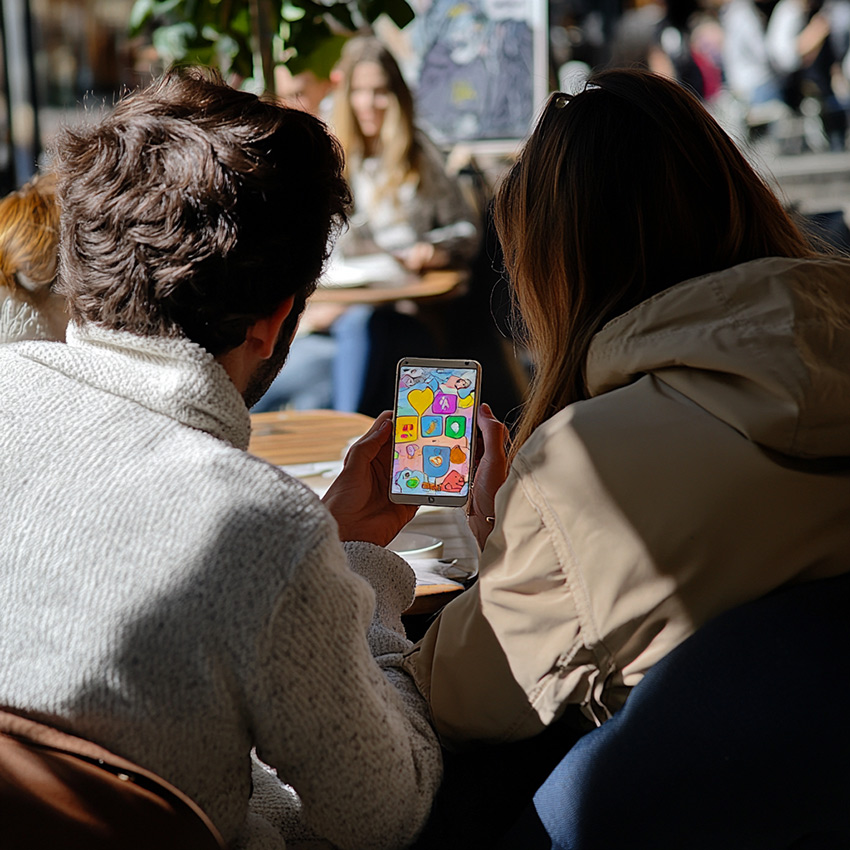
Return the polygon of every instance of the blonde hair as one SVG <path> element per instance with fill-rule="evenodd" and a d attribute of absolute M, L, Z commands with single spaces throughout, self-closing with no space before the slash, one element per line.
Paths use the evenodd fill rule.
<path fill-rule="evenodd" d="M 52 176 L 35 177 L 20 189 L 0 200 L 0 285 L 17 292 L 23 291 L 30 292 L 49 287 L 56 279 L 58 260 L 59 225 L 59 211 L 55 194 L 55 182 Z"/>
<path fill-rule="evenodd" d="M 678 84 L 645 71 L 613 70 L 595 74 L 581 94 L 553 94 L 518 160 L 496 194 L 495 220 L 516 302 L 535 364 L 535 373 L 512 448 L 512 455 L 541 423 L 571 403 L 587 397 L 583 370 L 592 338 L 606 323 L 650 296 L 682 281 L 765 256 L 809 257 L 817 254 L 781 204 L 695 97 Z"/>
<path fill-rule="evenodd" d="M 381 163 L 381 181 L 376 192 L 376 201 L 388 196 L 395 202 L 400 187 L 409 182 L 418 183 L 420 176 L 420 149 L 415 137 L 413 97 L 393 56 L 376 38 L 369 36 L 358 36 L 349 40 L 344 47 L 338 69 L 341 81 L 334 97 L 332 120 L 333 128 L 346 154 L 345 177 L 350 180 L 351 173 L 359 168 L 366 154 L 366 143 L 351 105 L 351 84 L 354 68 L 360 63 L 373 63 L 379 65 L 386 76 L 389 95 L 389 103 L 379 136 L 379 155 Z"/>

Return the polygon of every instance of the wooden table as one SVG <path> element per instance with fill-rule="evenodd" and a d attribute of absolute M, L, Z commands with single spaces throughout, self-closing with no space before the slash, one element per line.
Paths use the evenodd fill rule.
<path fill-rule="evenodd" d="M 311 297 L 310 302 L 348 304 L 378 304 L 404 300 L 419 300 L 444 296 L 455 296 L 461 294 L 465 288 L 469 276 L 467 272 L 456 270 L 433 270 L 420 275 L 407 274 L 398 281 L 386 282 L 377 282 L 364 286 L 341 287 L 335 286 L 319 287 Z"/>
<path fill-rule="evenodd" d="M 368 430 L 374 420 L 365 415 L 327 410 L 280 411 L 252 414 L 252 434 L 248 451 L 276 465 L 292 465 L 316 462 L 340 460 L 348 444 Z"/>
<path fill-rule="evenodd" d="M 437 613 L 451 600 L 464 591 L 455 584 L 436 584 L 434 585 L 417 585 L 415 592 L 415 598 L 411 607 L 403 613 L 407 616 L 433 615 Z"/>
<path fill-rule="evenodd" d="M 340 460 L 349 443 L 366 432 L 374 421 L 371 417 L 355 413 L 347 413 L 329 410 L 316 410 L 304 411 L 286 410 L 282 411 L 252 414 L 252 434 L 249 446 L 250 452 L 276 465 L 287 466 Z M 437 612 L 460 591 L 457 585 L 442 585 L 421 585 L 417 587 L 415 601 L 405 614 L 409 616 L 429 615 Z"/>

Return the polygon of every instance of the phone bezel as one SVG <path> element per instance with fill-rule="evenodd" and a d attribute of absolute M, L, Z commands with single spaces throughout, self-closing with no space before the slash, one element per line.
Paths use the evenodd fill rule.
<path fill-rule="evenodd" d="M 482 368 L 480 362 L 473 359 L 452 359 L 408 357 L 400 359 L 396 368 L 393 398 L 393 419 L 390 451 L 394 453 L 396 442 L 396 421 L 398 414 L 398 403 L 399 385 L 401 369 L 406 366 L 420 366 L 429 368 L 464 369 L 474 369 L 477 375 L 475 395 L 472 410 L 472 433 L 470 439 L 470 466 L 469 471 L 470 485 L 466 495 L 408 494 L 393 493 L 393 475 L 391 470 L 389 486 L 389 498 L 392 503 L 401 504 L 424 505 L 435 507 L 462 507 L 469 501 L 472 491 L 472 481 L 474 477 L 476 452 L 478 436 L 477 422 L 482 378 Z"/>

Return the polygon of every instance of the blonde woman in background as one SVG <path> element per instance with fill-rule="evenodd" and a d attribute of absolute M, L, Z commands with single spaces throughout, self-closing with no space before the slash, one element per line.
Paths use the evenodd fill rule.
<path fill-rule="evenodd" d="M 415 126 L 413 97 L 392 54 L 375 38 L 360 36 L 347 43 L 338 69 L 339 87 L 332 114 L 332 126 L 346 153 L 346 174 L 354 195 L 355 211 L 349 238 L 340 245 L 342 252 L 380 249 L 395 255 L 412 271 L 421 271 L 470 261 L 478 244 L 475 217 L 457 182 L 447 175 L 440 152 L 429 138 Z"/>
<path fill-rule="evenodd" d="M 336 258 L 388 253 L 410 272 L 420 273 L 431 269 L 467 266 L 479 246 L 477 217 L 457 182 L 446 173 L 442 155 L 427 135 L 416 127 L 413 97 L 392 54 L 375 37 L 357 36 L 346 43 L 340 62 L 332 76 L 335 86 L 331 125 L 346 154 L 346 177 L 352 189 L 354 208 L 348 232 L 339 239 Z M 302 323 L 302 335 L 293 346 L 287 367 L 254 411 L 272 410 L 289 404 L 297 408 L 330 407 L 375 415 L 390 406 L 395 361 L 413 351 L 439 353 L 431 334 L 417 317 L 400 313 L 392 305 L 378 310 L 364 305 L 344 310 L 334 305 L 311 305 Z"/>
<path fill-rule="evenodd" d="M 63 299 L 54 293 L 53 286 L 57 272 L 59 211 L 54 195 L 54 181 L 52 177 L 37 177 L 0 201 L 0 343 L 34 339 L 64 340 L 67 317 Z"/>

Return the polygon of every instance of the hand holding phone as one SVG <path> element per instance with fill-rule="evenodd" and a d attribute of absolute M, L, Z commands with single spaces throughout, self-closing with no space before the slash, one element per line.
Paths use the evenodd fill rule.
<path fill-rule="evenodd" d="M 460 506 L 467 502 L 474 470 L 477 430 L 476 422 L 481 380 L 481 366 L 477 361 L 406 358 L 398 363 L 393 418 L 393 443 L 392 468 L 389 495 L 391 501 L 398 504 Z"/>
<path fill-rule="evenodd" d="M 487 404 L 481 404 L 479 411 L 478 422 L 484 450 L 478 452 L 479 458 L 476 464 L 472 500 L 468 514 L 469 525 L 481 549 L 494 526 L 495 516 L 495 497 L 508 475 L 507 447 L 509 442 L 509 432 L 506 426 L 495 417 Z"/>
<path fill-rule="evenodd" d="M 391 414 L 387 411 L 379 416 L 368 432 L 351 446 L 346 456 L 342 470 L 323 498 L 323 502 L 337 522 L 341 541 L 364 541 L 386 546 L 415 515 L 416 509 L 413 505 L 393 504 L 386 498 L 391 469 L 388 452 L 391 435 Z"/>

